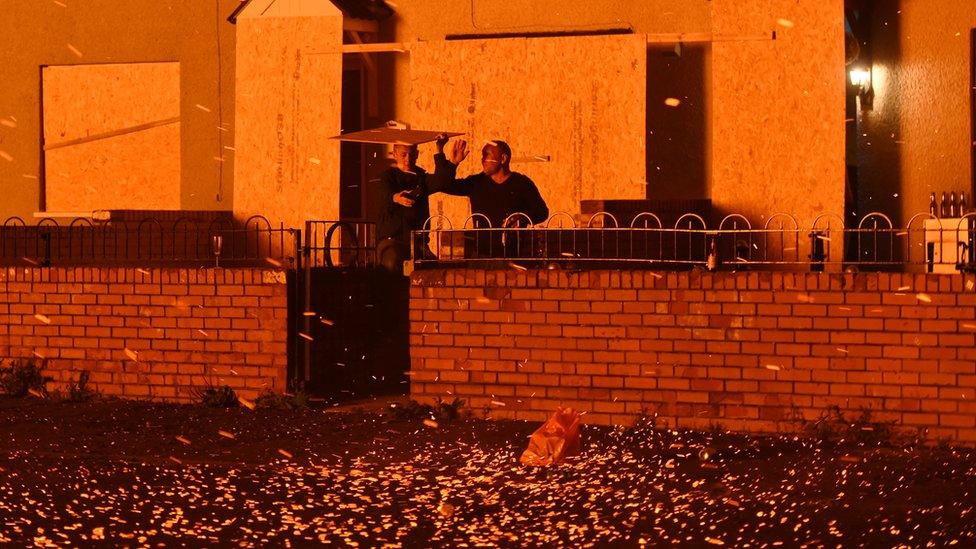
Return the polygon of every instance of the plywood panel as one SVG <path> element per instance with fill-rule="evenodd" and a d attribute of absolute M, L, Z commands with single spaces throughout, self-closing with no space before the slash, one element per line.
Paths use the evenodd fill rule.
<path fill-rule="evenodd" d="M 178 209 L 180 205 L 180 75 L 178 63 L 137 63 L 130 64 L 90 65 L 47 67 L 42 72 L 44 124 L 46 211 L 85 211 L 97 209 Z M 149 129 L 134 130 L 141 126 Z"/>
<path fill-rule="evenodd" d="M 415 130 L 384 127 L 347 133 L 338 136 L 333 136 L 332 139 L 339 139 L 340 141 L 375 144 L 390 144 L 417 145 L 434 141 L 442 134 L 453 137 L 463 134 L 455 132 L 443 132 L 435 130 Z"/>
<path fill-rule="evenodd" d="M 89 211 L 97 209 L 179 209 L 180 131 L 178 124 L 174 124 L 54 150 L 46 152 L 46 169 L 48 185 L 48 211 Z"/>
<path fill-rule="evenodd" d="M 243 12 L 239 14 L 239 18 L 268 17 L 322 16 L 341 16 L 341 11 L 329 1 L 325 0 L 252 0 Z"/>
<path fill-rule="evenodd" d="M 295 17 L 291 18 L 247 18 L 238 21 L 237 54 L 236 151 L 234 212 L 243 217 L 259 213 L 275 223 L 282 221 L 288 226 L 300 228 L 307 219 L 337 219 L 339 212 L 339 142 L 328 138 L 340 132 L 341 92 L 341 55 L 342 17 Z"/>
<path fill-rule="evenodd" d="M 643 198 L 645 194 L 645 169 L 644 144 L 646 68 L 646 37 L 634 35 L 609 36 L 451 41 L 419 43 L 411 48 L 411 111 L 407 120 L 417 129 L 441 128 L 465 133 L 473 154 L 459 168 L 459 176 L 480 171 L 480 148 L 489 139 L 503 139 L 513 147 L 513 170 L 526 174 L 536 182 L 551 211 L 565 211 L 578 216 L 582 199 Z M 442 212 L 459 225 L 471 212 L 466 200 L 436 195 L 431 200 L 432 213 Z M 432 167 L 433 145 L 422 146 L 421 163 Z M 537 161 L 536 157 L 549 157 L 549 162 Z"/>
<path fill-rule="evenodd" d="M 754 34 L 778 27 L 776 41 L 719 41 L 712 44 L 711 122 L 712 126 L 711 197 L 714 206 L 723 213 L 742 213 L 759 225 L 774 212 L 788 212 L 797 218 L 802 227 L 808 227 L 819 214 L 844 215 L 845 94 L 843 0 L 826 0 L 822 2 L 797 2 L 793 0 L 715 0 L 712 14 L 714 31 L 721 34 Z"/>
<path fill-rule="evenodd" d="M 58 143 L 180 116 L 180 63 L 127 63 L 117 64 L 63 66 L 44 67 L 43 72 L 44 139 L 47 146 Z"/>

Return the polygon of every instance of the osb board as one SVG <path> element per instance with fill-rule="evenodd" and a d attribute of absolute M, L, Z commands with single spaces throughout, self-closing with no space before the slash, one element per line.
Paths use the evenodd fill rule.
<path fill-rule="evenodd" d="M 180 63 L 134 63 L 43 67 L 42 71 L 44 126 L 45 145 L 49 146 L 57 143 L 127 128 L 180 116 Z"/>
<path fill-rule="evenodd" d="M 455 20 L 453 32 L 481 33 L 488 32 L 558 30 L 569 28 L 630 28 L 645 32 L 687 32 L 707 28 L 709 3 L 703 0 L 646 0 L 632 1 L 598 0 L 478 0 L 470 5 L 466 2 L 455 2 L 461 10 L 470 11 L 470 16 Z M 431 11 L 440 11 L 428 0 L 420 5 Z"/>
<path fill-rule="evenodd" d="M 248 6 L 239 14 L 239 18 L 269 17 L 323 16 L 341 16 L 341 11 L 329 1 L 325 0 L 252 0 Z"/>
<path fill-rule="evenodd" d="M 774 212 L 786 212 L 796 217 L 801 227 L 809 227 L 820 213 L 844 216 L 845 94 L 843 1 L 799 2 L 792 0 L 715 0 L 711 16 L 716 34 L 758 34 L 777 28 L 776 41 L 718 41 L 712 44 L 711 101 L 711 199 L 719 213 L 741 213 L 760 226 Z"/>
<path fill-rule="evenodd" d="M 93 140 L 45 151 L 45 209 L 49 211 L 78 211 L 115 208 L 136 209 L 176 209 L 180 207 L 180 125 L 178 121 L 165 125 L 110 137 L 98 137 L 145 124 L 180 118 L 180 63 L 129 63 L 123 64 L 60 66 L 45 67 L 42 72 L 44 136 L 45 147 L 52 147 L 72 140 L 89 138 Z"/>
<path fill-rule="evenodd" d="M 377 144 L 386 144 L 417 145 L 433 141 L 440 135 L 444 134 L 451 138 L 462 134 L 455 132 L 446 132 L 427 130 L 408 130 L 383 127 L 353 132 L 331 137 L 341 141 Z"/>
<path fill-rule="evenodd" d="M 301 227 L 308 219 L 337 219 L 339 212 L 339 142 L 328 137 L 340 133 L 342 55 L 340 51 L 342 36 L 342 17 L 296 17 L 292 18 L 248 18 L 239 20 L 237 39 L 236 150 L 234 211 L 239 217 L 262 214 L 273 223 L 283 222 L 290 227 Z"/>
<path fill-rule="evenodd" d="M 645 163 L 644 148 L 646 65 L 646 37 L 638 35 L 606 36 L 421 42 L 411 46 L 411 111 L 406 121 L 417 127 L 438 127 L 465 133 L 471 149 L 470 157 L 459 167 L 459 177 L 480 171 L 480 149 L 487 140 L 502 139 L 511 145 L 515 159 L 529 159 L 511 166 L 534 180 L 552 212 L 563 211 L 578 216 L 582 199 L 643 198 L 645 191 Z M 471 212 L 467 199 L 433 195 L 430 211 L 447 215 L 457 227 Z M 433 145 L 422 146 L 421 163 L 432 167 Z M 531 160 L 549 156 L 549 162 Z"/>
<path fill-rule="evenodd" d="M 47 192 L 47 211 L 90 211 L 100 209 L 179 209 L 180 159 L 180 128 L 177 123 L 53 150 L 45 152 Z"/>

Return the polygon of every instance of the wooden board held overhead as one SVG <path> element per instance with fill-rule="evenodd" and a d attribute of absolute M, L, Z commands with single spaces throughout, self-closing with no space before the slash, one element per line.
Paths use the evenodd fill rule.
<path fill-rule="evenodd" d="M 474 154 L 459 167 L 459 177 L 479 170 L 478 151 L 487 140 L 502 139 L 513 148 L 513 169 L 534 179 L 552 212 L 564 211 L 578 217 L 581 199 L 637 199 L 645 197 L 646 36 L 640 35 L 606 36 L 473 40 L 419 43 L 411 47 L 411 124 L 423 127 L 442 127 L 465 133 Z M 466 199 L 433 195 L 430 211 L 447 215 L 457 227 L 471 212 Z M 423 146 L 419 164 L 432 167 L 433 146 Z"/>
<path fill-rule="evenodd" d="M 386 144 L 417 145 L 434 141 L 439 135 L 444 134 L 450 137 L 464 135 L 457 132 L 447 132 L 424 130 L 410 130 L 382 127 L 338 135 L 330 138 L 342 141 L 377 144 Z"/>

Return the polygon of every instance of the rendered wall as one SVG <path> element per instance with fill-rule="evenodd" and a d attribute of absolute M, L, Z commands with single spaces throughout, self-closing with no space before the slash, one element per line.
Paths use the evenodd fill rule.
<path fill-rule="evenodd" d="M 146 62 L 179 62 L 181 66 L 180 114 L 182 130 L 179 200 L 184 209 L 230 209 L 234 153 L 222 147 L 233 147 L 233 131 L 222 131 L 217 127 L 233 128 L 234 27 L 224 20 L 238 4 L 237 0 L 220 0 L 216 2 L 88 0 L 84 2 L 41 2 L 15 0 L 5 3 L 0 21 L 0 56 L 5 70 L 0 82 L 0 178 L 0 192 L 4 197 L 0 218 L 15 215 L 27 218 L 40 207 L 41 145 L 40 66 L 51 65 Z"/>
<path fill-rule="evenodd" d="M 638 35 L 485 40 L 443 41 L 417 44 L 411 47 L 411 121 L 415 128 L 464 132 L 470 148 L 469 158 L 459 166 L 458 176 L 481 172 L 480 152 L 484 142 L 501 138 L 513 147 L 512 170 L 526 174 L 535 182 L 551 211 L 579 215 L 581 199 L 637 199 L 645 197 L 645 138 L 646 38 Z M 431 197 L 431 213 L 447 215 L 457 228 L 471 214 L 467 199 L 438 194 Z M 421 158 L 429 159 L 435 150 L 432 144 L 422 147 Z"/>
<path fill-rule="evenodd" d="M 289 227 L 302 227 L 307 219 L 339 219 L 339 142 L 328 138 L 340 132 L 342 60 L 342 16 L 336 16 L 243 18 L 238 20 L 237 51 L 236 149 L 234 210 L 237 217 L 246 218 L 255 214 L 264 215 L 275 225 L 280 221 Z"/>
<path fill-rule="evenodd" d="M 89 371 L 91 387 L 105 394 L 141 399 L 194 400 L 203 389 L 228 385 L 244 398 L 253 398 L 265 390 L 281 393 L 286 389 L 287 363 L 287 289 L 284 272 L 253 269 L 216 269 L 52 268 L 40 269 L 6 268 L 0 271 L 0 358 L 45 359 L 44 370 L 59 385 L 76 382 L 82 370 Z"/>
<path fill-rule="evenodd" d="M 976 25 L 976 4 L 969 2 L 942 2 L 935 0 L 906 0 L 898 2 L 876 2 L 872 34 L 874 110 L 860 112 L 858 138 L 860 174 L 859 201 L 865 211 L 891 211 L 905 223 L 913 214 L 928 211 L 930 192 L 966 191 L 971 206 L 972 181 L 970 79 L 970 32 Z"/>
<path fill-rule="evenodd" d="M 715 33 L 746 35 L 778 30 L 776 41 L 716 41 L 712 46 L 711 103 L 711 199 L 720 212 L 745 214 L 756 226 L 777 211 L 794 215 L 802 227 L 810 227 L 818 214 L 844 215 L 845 96 L 843 2 L 839 0 L 816 2 L 741 0 L 717 0 L 713 2 L 712 23 Z"/>
<path fill-rule="evenodd" d="M 847 275 L 781 273 L 658 273 L 643 271 L 494 271 L 462 269 L 415 271 L 411 279 L 411 396 L 427 401 L 460 397 L 473 409 L 491 408 L 492 417 L 543 420 L 559 405 L 586 411 L 585 422 L 626 425 L 643 409 L 658 413 L 663 424 L 704 429 L 716 424 L 731 430 L 792 432 L 800 428 L 799 418 L 814 420 L 834 405 L 851 417 L 868 408 L 875 420 L 896 422 L 899 427 L 923 429 L 932 440 L 943 437 L 972 444 L 976 441 L 976 286 L 973 277 L 879 273 Z"/>

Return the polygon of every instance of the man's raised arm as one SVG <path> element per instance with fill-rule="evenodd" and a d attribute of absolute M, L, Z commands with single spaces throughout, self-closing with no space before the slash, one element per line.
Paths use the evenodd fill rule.
<path fill-rule="evenodd" d="M 459 196 L 467 196 L 468 190 L 463 181 L 456 178 L 457 167 L 468 155 L 467 144 L 464 140 L 458 140 L 453 143 L 448 154 L 445 154 L 445 146 L 449 139 L 446 135 L 442 134 L 436 139 L 437 152 L 434 156 L 435 170 L 428 178 L 428 188 L 430 193 L 442 192 L 448 194 Z"/>

